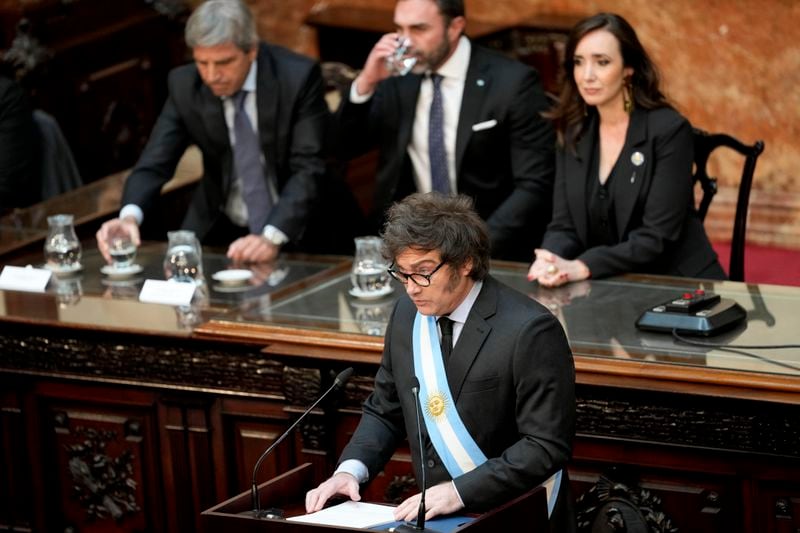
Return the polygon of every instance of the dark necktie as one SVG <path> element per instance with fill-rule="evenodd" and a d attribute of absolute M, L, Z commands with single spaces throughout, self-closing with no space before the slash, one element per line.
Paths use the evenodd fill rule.
<path fill-rule="evenodd" d="M 254 234 L 261 234 L 266 224 L 267 218 L 273 203 L 261 160 L 261 149 L 259 139 L 244 108 L 247 91 L 241 90 L 234 96 L 235 112 L 234 124 L 235 144 L 233 148 L 235 170 L 242 184 L 242 190 L 243 198 L 248 210 L 248 224 L 250 232 Z"/>
<path fill-rule="evenodd" d="M 447 362 L 452 352 L 453 344 L 453 321 L 447 317 L 442 316 L 438 320 L 442 336 L 441 339 L 441 348 L 444 362 Z"/>
<path fill-rule="evenodd" d="M 430 107 L 428 144 L 432 184 L 432 190 L 446 194 L 450 193 L 450 184 L 448 176 L 448 165 L 444 139 L 444 116 L 441 87 L 442 76 L 434 73 L 430 75 L 433 85 L 433 96 Z"/>

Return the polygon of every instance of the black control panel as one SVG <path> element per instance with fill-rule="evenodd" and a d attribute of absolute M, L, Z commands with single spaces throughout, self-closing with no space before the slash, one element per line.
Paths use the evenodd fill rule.
<path fill-rule="evenodd" d="M 746 319 L 747 313 L 739 304 L 732 300 L 722 298 L 716 294 L 698 289 L 692 292 L 687 292 L 669 301 L 657 305 L 645 311 L 639 318 L 636 323 L 637 328 L 650 331 L 671 332 L 675 329 L 678 333 L 685 334 L 710 336 L 734 327 Z"/>

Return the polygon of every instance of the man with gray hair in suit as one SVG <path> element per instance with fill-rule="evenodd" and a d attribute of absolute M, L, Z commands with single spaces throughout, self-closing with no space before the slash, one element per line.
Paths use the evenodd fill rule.
<path fill-rule="evenodd" d="M 97 233 L 98 246 L 106 259 L 110 260 L 105 238 L 122 227 L 138 243 L 140 224 L 154 211 L 161 188 L 172 176 L 180 157 L 189 145 L 196 144 L 202 153 L 204 173 L 193 194 L 182 228 L 193 230 L 204 244 L 228 246 L 227 255 L 232 261 L 268 261 L 275 258 L 283 245 L 299 241 L 318 196 L 324 172 L 323 139 L 328 112 L 324 99 L 324 86 L 319 66 L 312 60 L 275 45 L 259 42 L 252 14 L 242 0 L 208 0 L 195 10 L 186 24 L 185 39 L 193 54 L 194 62 L 171 71 L 168 82 L 168 97 L 144 151 L 126 183 L 119 217 L 106 222 Z"/>

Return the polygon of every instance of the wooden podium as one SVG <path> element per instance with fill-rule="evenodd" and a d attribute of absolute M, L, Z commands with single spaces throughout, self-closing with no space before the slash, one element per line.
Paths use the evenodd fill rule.
<path fill-rule="evenodd" d="M 236 531 L 242 533 L 268 532 L 291 533 L 304 533 L 320 531 L 340 531 L 361 532 L 369 530 L 355 528 L 309 524 L 278 519 L 256 519 L 248 513 L 252 509 L 251 494 L 248 490 L 201 513 L 205 533 Z M 548 531 L 545 487 L 538 487 L 488 512 L 479 515 L 472 521 L 457 528 L 452 532 L 483 533 L 497 533 L 501 531 L 521 531 L 521 527 L 528 531 L 537 532 Z M 259 486 L 262 508 L 280 508 L 286 511 L 286 516 L 302 515 L 306 491 L 314 487 L 311 464 L 306 463 Z"/>

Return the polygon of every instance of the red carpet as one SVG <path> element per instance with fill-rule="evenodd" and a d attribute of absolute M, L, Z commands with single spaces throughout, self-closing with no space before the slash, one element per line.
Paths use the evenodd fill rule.
<path fill-rule="evenodd" d="M 800 250 L 792 250 L 747 244 L 745 254 L 745 282 L 800 286 Z M 726 270 L 729 263 L 730 243 L 713 243 L 713 247 L 719 256 L 721 263 Z"/>

